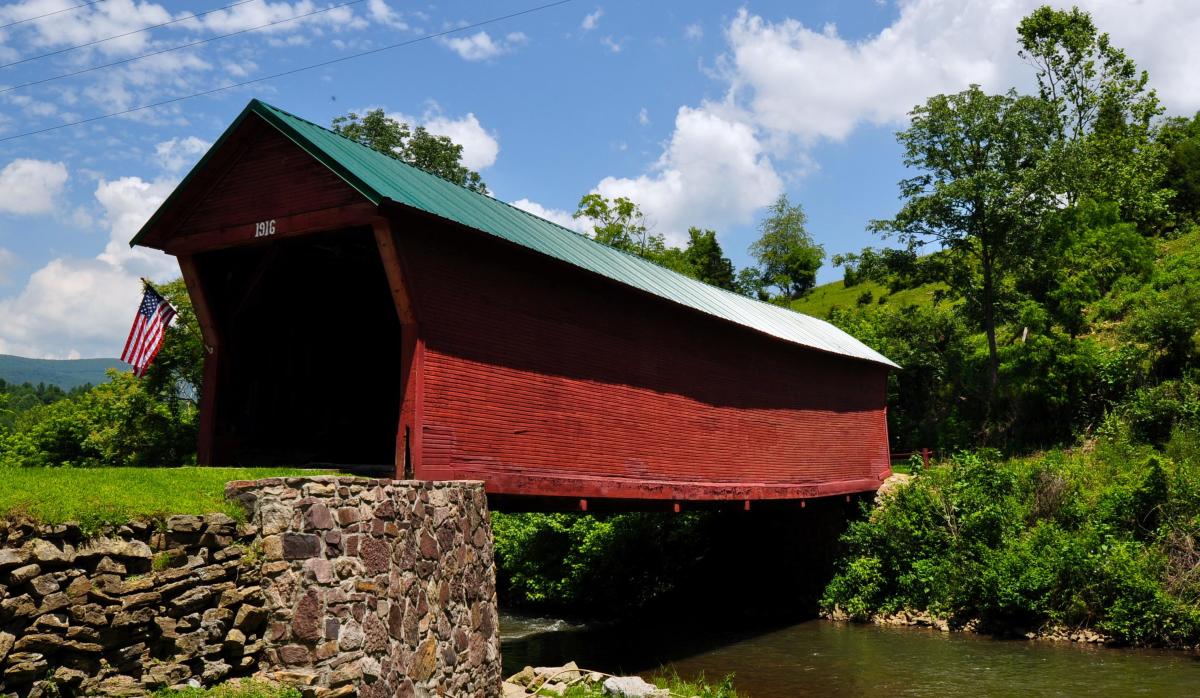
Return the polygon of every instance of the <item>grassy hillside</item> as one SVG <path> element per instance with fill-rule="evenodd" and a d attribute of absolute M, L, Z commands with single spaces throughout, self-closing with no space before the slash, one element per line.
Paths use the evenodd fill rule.
<path fill-rule="evenodd" d="M 941 284 L 930 284 L 900 291 L 894 294 L 889 292 L 886 286 L 873 282 L 865 281 L 848 288 L 841 280 L 816 287 L 812 292 L 803 298 L 793 302 L 791 306 L 793 310 L 820 318 L 825 318 L 834 307 L 852 308 L 858 305 L 883 303 L 897 306 L 924 305 L 932 303 L 934 292 L 945 286 Z M 871 294 L 869 300 L 863 296 L 867 293 Z M 861 297 L 867 303 L 859 303 Z"/>
<path fill-rule="evenodd" d="M 66 390 L 89 383 L 97 384 L 107 381 L 105 372 L 109 367 L 124 371 L 129 366 L 117 359 L 100 358 L 88 359 L 62 360 L 38 359 L 0 354 L 0 378 L 12 384 L 30 383 L 34 385 L 41 383 L 58 386 Z"/>

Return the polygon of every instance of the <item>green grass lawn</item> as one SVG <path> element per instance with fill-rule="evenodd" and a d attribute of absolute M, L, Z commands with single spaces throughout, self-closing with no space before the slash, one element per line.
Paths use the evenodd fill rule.
<path fill-rule="evenodd" d="M 871 304 L 878 304 L 880 297 L 885 297 L 887 305 L 897 306 L 922 305 L 932 304 L 934 292 L 940 288 L 946 288 L 941 284 L 929 284 L 910 289 L 906 289 L 893 294 L 888 292 L 887 287 L 873 282 L 862 282 L 846 289 L 842 280 L 815 287 L 810 294 L 792 303 L 791 308 L 796 311 L 820 318 L 826 318 L 833 307 L 851 308 L 857 305 L 859 297 L 869 291 L 871 295 Z"/>
<path fill-rule="evenodd" d="M 224 486 L 229 481 L 300 475 L 327 475 L 335 472 L 276 468 L 216 468 L 183 467 L 175 468 L 0 468 L 0 517 L 24 515 L 44 523 L 79 522 L 86 528 L 107 524 L 118 524 L 137 519 L 149 519 L 178 514 L 202 514 L 222 512 L 240 520 L 244 515 L 240 507 L 224 499 Z"/>

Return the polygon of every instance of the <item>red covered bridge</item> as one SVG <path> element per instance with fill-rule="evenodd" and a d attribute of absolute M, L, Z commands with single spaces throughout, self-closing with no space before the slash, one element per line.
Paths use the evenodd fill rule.
<path fill-rule="evenodd" d="M 483 480 L 496 497 L 550 497 L 579 506 L 666 502 L 793 500 L 873 491 L 890 472 L 884 396 L 890 361 L 828 323 L 703 284 L 421 171 L 256 100 L 247 107 L 132 241 L 177 256 L 202 329 L 207 350 L 198 453 L 201 464 L 387 464 L 400 477 Z"/>

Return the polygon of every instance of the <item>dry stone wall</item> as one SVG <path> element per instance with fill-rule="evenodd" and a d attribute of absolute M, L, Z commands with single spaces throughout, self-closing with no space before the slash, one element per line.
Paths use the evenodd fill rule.
<path fill-rule="evenodd" d="M 333 478 L 318 480 L 267 480 L 249 484 L 231 483 L 228 493 L 246 504 L 260 533 L 263 553 L 262 587 L 268 613 L 266 661 L 276 669 L 268 677 L 312 687 L 325 696 L 499 696 L 501 679 L 491 531 L 482 483 L 448 483 Z"/>
<path fill-rule="evenodd" d="M 38 526 L 20 522 L 0 522 L 0 596 L 0 692 L 10 695 L 144 695 L 150 690 L 195 679 L 209 684 L 257 671 L 265 618 L 257 565 L 244 564 L 253 536 L 225 514 L 206 516 L 176 516 L 158 525 L 141 522 L 87 536 L 75 525 Z"/>
<path fill-rule="evenodd" d="M 161 687 L 216 684 L 231 678 L 254 676 L 297 685 L 308 698 L 344 696 L 499 696 L 500 668 L 491 531 L 482 483 L 436 483 L 348 478 L 290 478 L 231 483 L 227 493 L 247 506 L 247 523 L 238 523 L 226 515 L 176 516 L 161 522 L 139 522 L 86 535 L 78 526 L 0 521 L 0 696 L 145 695 Z"/>

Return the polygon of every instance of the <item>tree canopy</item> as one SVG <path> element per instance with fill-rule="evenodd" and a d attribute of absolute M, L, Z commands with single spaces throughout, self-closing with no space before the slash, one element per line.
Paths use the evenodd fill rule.
<path fill-rule="evenodd" d="M 422 125 L 415 128 L 387 116 L 383 109 L 375 109 L 362 114 L 354 112 L 333 119 L 332 130 L 388 156 L 417 167 L 472 190 L 487 194 L 488 189 L 478 172 L 471 170 L 462 164 L 462 146 L 453 142 L 449 137 L 430 134 Z"/>
<path fill-rule="evenodd" d="M 683 253 L 683 260 L 687 268 L 685 272 L 704 282 L 729 290 L 737 290 L 736 277 L 733 263 L 724 254 L 715 231 L 709 229 L 703 230 L 692 226 L 688 231 L 689 238 Z"/>
<path fill-rule="evenodd" d="M 910 127 L 897 135 L 905 153 L 904 163 L 920 173 L 899 183 L 904 204 L 893 219 L 872 221 L 871 229 L 895 237 L 913 249 L 933 241 L 956 258 L 944 281 L 978 313 L 987 337 L 990 359 L 990 378 L 993 390 L 998 378 L 998 357 L 995 337 L 1004 275 L 1014 269 L 1038 243 L 1040 217 L 1055 204 L 1045 163 L 1054 130 L 1053 115 L 1044 101 L 1015 94 L 987 95 L 976 85 L 961 93 L 933 97 L 912 111 Z"/>
<path fill-rule="evenodd" d="M 1124 217 L 1143 226 L 1162 221 L 1171 192 L 1160 189 L 1163 160 L 1154 139 L 1155 129 L 1153 120 L 1163 112 L 1155 92 L 1148 87 L 1148 73 L 1139 69 L 1123 50 L 1113 45 L 1108 34 L 1099 32 L 1090 15 L 1076 7 L 1063 11 L 1043 5 L 1021 21 L 1018 28 L 1020 55 L 1034 67 L 1040 96 L 1054 111 L 1056 143 L 1054 153 L 1057 188 L 1070 205 L 1083 198 L 1117 202 Z"/>
<path fill-rule="evenodd" d="M 611 200 L 596 193 L 588 193 L 581 198 L 572 218 L 590 220 L 592 227 L 592 238 L 601 243 L 645 258 L 658 261 L 666 249 L 664 236 L 650 232 L 645 215 L 636 203 L 625 197 L 618 197 Z"/>

